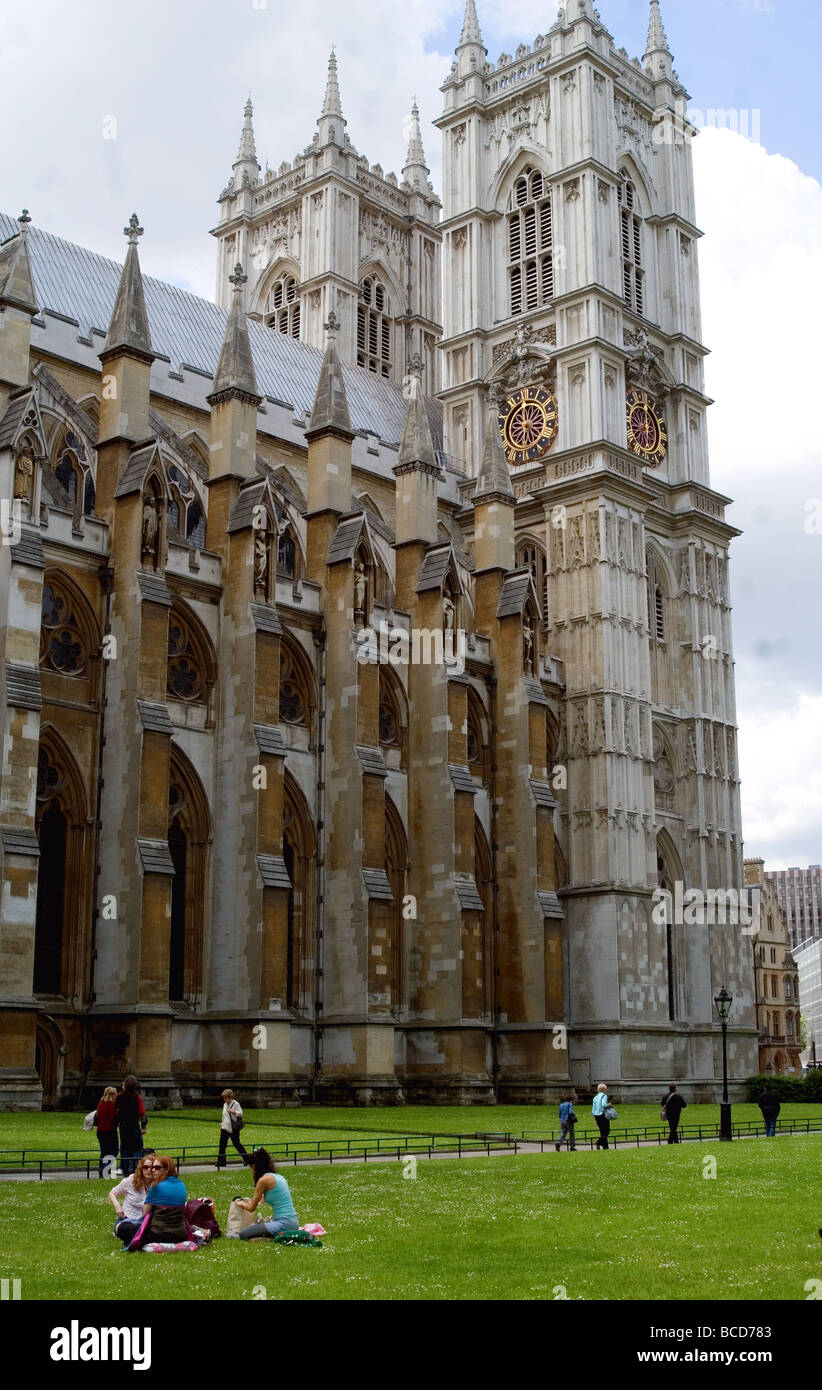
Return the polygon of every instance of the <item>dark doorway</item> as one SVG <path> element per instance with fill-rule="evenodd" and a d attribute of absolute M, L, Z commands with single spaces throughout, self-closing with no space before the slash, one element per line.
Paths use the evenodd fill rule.
<path fill-rule="evenodd" d="M 169 829 L 168 840 L 174 871 L 171 893 L 171 914 L 169 976 L 169 1001 L 182 1002 L 185 996 L 186 912 L 186 895 L 188 844 L 180 823 L 176 816 Z"/>
<path fill-rule="evenodd" d="M 67 820 L 57 801 L 53 801 L 42 816 L 39 829 L 40 857 L 38 879 L 35 939 L 34 992 L 40 994 L 60 994 L 62 985 L 62 960 L 67 837 Z"/>
<path fill-rule="evenodd" d="M 291 887 L 288 895 L 287 918 L 286 993 L 286 1007 L 290 1008 L 294 1007 L 294 957 L 295 911 L 294 892 L 296 856 L 292 845 L 286 833 L 283 840 L 283 856 Z"/>

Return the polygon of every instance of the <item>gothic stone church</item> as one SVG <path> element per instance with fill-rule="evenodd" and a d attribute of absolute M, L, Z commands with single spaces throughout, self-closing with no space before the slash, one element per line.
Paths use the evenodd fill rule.
<path fill-rule="evenodd" d="M 217 304 L 140 275 L 138 218 L 130 219 L 123 267 L 34 226 L 28 215 L 0 218 L 0 630 L 2 649 L 0 1095 L 6 1108 L 68 1105 L 135 1070 L 149 1099 L 176 1104 L 232 1086 L 256 1104 L 540 1101 L 605 1080 L 624 1097 L 656 1096 L 670 1078 L 713 1097 L 721 1047 L 712 998 L 724 984 L 735 997 L 728 1052 L 736 1081 L 756 1070 L 750 943 L 735 927 L 686 926 L 653 909 L 656 887 L 741 888 L 743 880 L 728 572 L 727 499 L 710 488 L 690 131 L 656 0 L 643 64 L 616 47 L 590 0 L 571 0 L 549 32 L 490 63 L 472 0 L 443 91 L 443 203 L 430 183 L 416 107 L 401 179 L 359 154 L 347 132 L 334 55 L 316 135 L 296 159 L 262 173 L 248 104 L 234 172 L 219 200 Z M 464 633 L 465 662 L 358 662 L 358 630 Z"/>

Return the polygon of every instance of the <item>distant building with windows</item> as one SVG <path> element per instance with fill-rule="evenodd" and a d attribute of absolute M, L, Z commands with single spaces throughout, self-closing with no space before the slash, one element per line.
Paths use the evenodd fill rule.
<path fill-rule="evenodd" d="M 759 933 L 752 939 L 759 1052 L 759 1073 L 797 1072 L 801 1069 L 800 1010 L 800 979 L 791 949 L 786 921 L 769 875 L 764 872 L 764 859 L 747 857 L 744 862 L 745 882 L 752 898 L 758 887 Z"/>
<path fill-rule="evenodd" d="M 805 869 L 794 867 L 783 870 L 767 871 L 766 878 L 773 884 L 786 919 L 792 948 L 822 937 L 822 865 L 814 864 Z"/>
<path fill-rule="evenodd" d="M 807 1032 L 804 1056 L 805 1062 L 817 1063 L 822 1061 L 822 937 L 796 950 L 794 957 L 796 962 L 802 1001 L 802 1013 L 806 1021 Z"/>

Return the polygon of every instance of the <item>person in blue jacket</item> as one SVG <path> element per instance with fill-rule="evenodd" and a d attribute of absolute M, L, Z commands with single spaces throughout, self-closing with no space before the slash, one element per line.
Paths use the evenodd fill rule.
<path fill-rule="evenodd" d="M 608 1138 L 610 1131 L 610 1121 L 604 1113 L 610 1104 L 607 1092 L 607 1086 L 603 1083 L 599 1083 L 592 1105 L 592 1114 L 598 1127 L 600 1136 L 596 1143 L 596 1149 L 609 1149 Z"/>
<path fill-rule="evenodd" d="M 559 1107 L 560 1132 L 561 1134 L 560 1141 L 555 1144 L 555 1148 L 558 1153 L 562 1145 L 567 1139 L 569 1151 L 575 1151 L 575 1126 L 577 1118 L 573 1110 L 573 1096 L 569 1094 L 563 1097 Z"/>

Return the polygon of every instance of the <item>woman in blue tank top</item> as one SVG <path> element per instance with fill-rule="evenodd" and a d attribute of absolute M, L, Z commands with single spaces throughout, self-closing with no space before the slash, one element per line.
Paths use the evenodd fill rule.
<path fill-rule="evenodd" d="M 248 1240 L 260 1237 L 272 1237 L 282 1231 L 295 1231 L 299 1229 L 299 1222 L 293 1203 L 288 1183 L 285 1178 L 277 1174 L 271 1157 L 265 1149 L 258 1149 L 250 1157 L 249 1164 L 255 1180 L 254 1197 L 249 1201 L 238 1199 L 238 1205 L 250 1212 L 254 1212 L 261 1203 L 265 1202 L 271 1211 L 272 1219 L 258 1222 L 247 1227 L 240 1235 L 241 1239 Z"/>

